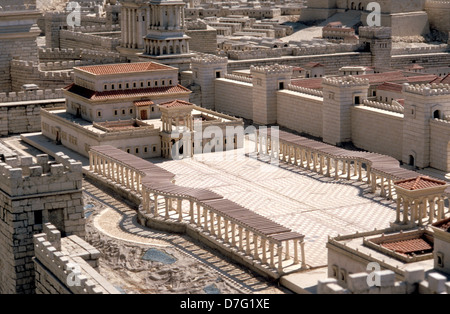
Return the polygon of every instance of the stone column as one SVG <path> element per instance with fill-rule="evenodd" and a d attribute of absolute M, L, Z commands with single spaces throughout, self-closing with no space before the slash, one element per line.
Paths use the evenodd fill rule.
<path fill-rule="evenodd" d="M 201 204 L 197 203 L 197 226 L 200 227 L 201 227 L 201 214 L 200 205 Z"/>
<path fill-rule="evenodd" d="M 277 249 L 278 259 L 278 272 L 281 273 L 282 273 L 283 266 L 282 265 L 282 247 L 280 244 Z"/>
<path fill-rule="evenodd" d="M 181 222 L 182 220 L 182 199 L 177 199 L 177 207 L 179 214 L 178 221 Z"/>
<path fill-rule="evenodd" d="M 165 203 L 165 219 L 169 219 L 169 199 L 168 197 L 164 197 Z"/>
<path fill-rule="evenodd" d="M 190 218 L 190 223 L 193 224 L 195 223 L 194 216 L 194 201 L 192 200 L 190 200 L 190 208 L 189 212 Z"/>
<path fill-rule="evenodd" d="M 396 215 L 396 218 L 395 223 L 399 223 L 400 221 L 400 213 L 401 201 L 401 197 L 397 197 Z"/>
<path fill-rule="evenodd" d="M 89 170 L 92 171 L 93 169 L 93 154 L 90 150 L 89 152 Z"/>
<path fill-rule="evenodd" d="M 154 216 L 157 217 L 159 216 L 158 207 L 158 194 L 154 193 Z"/>
<path fill-rule="evenodd" d="M 434 222 L 433 221 L 435 216 L 435 200 L 433 197 L 429 202 L 429 222 L 430 224 Z"/>
<path fill-rule="evenodd" d="M 245 231 L 246 237 L 246 254 L 249 255 L 250 255 L 250 234 L 249 230 L 246 229 Z"/>

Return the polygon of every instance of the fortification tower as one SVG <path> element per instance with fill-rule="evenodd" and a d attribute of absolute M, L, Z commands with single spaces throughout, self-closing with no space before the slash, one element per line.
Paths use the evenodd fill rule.
<path fill-rule="evenodd" d="M 251 69 L 251 74 L 253 82 L 253 122 L 260 124 L 273 124 L 277 122 L 277 91 L 283 89 L 290 84 L 292 76 L 292 67 L 276 64 L 274 65 L 258 67 L 252 66 Z"/>
<path fill-rule="evenodd" d="M 13 58 L 36 62 L 38 61 L 38 50 L 36 42 L 36 38 L 40 34 L 40 30 L 37 25 L 37 20 L 40 15 L 40 11 L 36 10 L 35 1 L 29 0 L 16 1 L 8 0 L 2 0 L 0 3 L 0 92 L 6 92 L 11 91 L 11 84 L 10 63 Z"/>
<path fill-rule="evenodd" d="M 213 55 L 202 55 L 191 59 L 191 67 L 193 74 L 193 82 L 200 87 L 200 102 L 197 104 L 205 108 L 215 110 L 215 79 L 225 77 L 227 70 L 228 58 L 220 57 Z"/>
<path fill-rule="evenodd" d="M 412 86 L 405 83 L 403 88 L 403 92 L 405 99 L 404 111 L 402 161 L 407 164 L 421 168 L 430 166 L 430 155 L 431 151 L 430 142 L 431 138 L 430 133 L 430 124 L 432 119 L 441 119 L 450 114 L 450 85 L 439 84 L 425 85 L 418 85 Z M 447 137 L 443 134 L 437 135 L 443 140 Z M 447 152 L 440 152 L 448 154 L 448 143 L 446 143 Z"/>
<path fill-rule="evenodd" d="M 351 107 L 360 104 L 367 98 L 369 86 L 369 81 L 366 79 L 361 79 L 350 76 L 345 77 L 331 78 L 324 78 L 322 82 L 323 90 L 323 129 L 322 133 L 324 142 L 335 145 L 351 141 L 352 137 Z"/>
<path fill-rule="evenodd" d="M 392 29 L 389 27 L 360 27 L 359 32 L 360 44 L 363 45 L 365 51 L 369 52 L 370 50 L 372 56 L 371 65 L 375 68 L 375 72 L 381 72 L 385 70 L 390 70 L 391 62 L 392 38 Z"/>
<path fill-rule="evenodd" d="M 85 237 L 85 222 L 82 201 L 82 180 L 81 163 L 70 159 L 59 152 L 56 162 L 49 162 L 48 155 L 37 155 L 35 164 L 32 157 L 7 158 L 1 157 L 0 163 L 0 294 L 23 293 L 34 293 L 34 270 L 32 258 L 34 255 L 33 234 L 42 233 L 43 223 L 50 222 L 58 228 L 63 235 L 77 235 L 81 237 Z"/>

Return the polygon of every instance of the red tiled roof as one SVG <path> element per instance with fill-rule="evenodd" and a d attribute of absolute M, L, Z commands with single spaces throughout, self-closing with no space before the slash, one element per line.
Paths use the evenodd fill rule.
<path fill-rule="evenodd" d="M 291 83 L 292 85 L 306 88 L 322 90 L 322 78 L 310 78 L 308 79 L 303 79 L 291 80 Z"/>
<path fill-rule="evenodd" d="M 72 84 L 64 88 L 70 92 L 91 100 L 103 100 L 116 99 L 138 97 L 148 97 L 160 95 L 164 95 L 184 93 L 191 93 L 190 90 L 180 85 L 175 86 L 159 87 L 145 88 L 139 89 L 117 90 L 104 91 L 100 92 L 90 90 L 80 86 Z"/>
<path fill-rule="evenodd" d="M 310 62 L 305 65 L 303 66 L 306 68 L 324 67 L 324 65 L 320 63 L 314 62 Z"/>
<path fill-rule="evenodd" d="M 161 70 L 172 70 L 173 68 L 165 65 L 153 62 L 140 62 L 138 63 L 126 63 L 116 64 L 98 65 L 90 66 L 74 67 L 77 69 L 96 75 L 125 74 L 123 73 L 141 72 Z"/>
<path fill-rule="evenodd" d="M 405 254 L 424 252 L 428 251 L 433 250 L 433 246 L 424 239 L 422 238 L 415 238 L 417 239 L 413 239 L 397 241 L 388 243 L 382 243 L 380 244 L 381 246 L 394 251 L 398 253 Z"/>
<path fill-rule="evenodd" d="M 407 77 L 406 78 L 409 83 L 429 83 L 434 80 L 435 80 L 437 76 L 432 74 L 428 75 L 423 75 Z"/>
<path fill-rule="evenodd" d="M 191 106 L 195 105 L 193 104 L 192 103 L 180 100 L 176 100 L 172 101 L 159 104 L 160 107 L 169 108 L 182 107 L 187 106 Z"/>
<path fill-rule="evenodd" d="M 407 190 L 417 190 L 436 187 L 445 185 L 448 184 L 444 181 L 433 179 L 429 177 L 423 176 L 419 176 L 416 178 L 408 179 L 395 182 L 395 185 Z"/>
<path fill-rule="evenodd" d="M 369 84 L 373 84 L 389 82 L 395 82 L 399 83 L 406 82 L 406 79 L 402 71 L 394 71 L 392 72 L 386 72 L 382 73 L 370 74 L 357 75 L 354 77 L 360 78 L 367 79 L 369 80 Z"/>
<path fill-rule="evenodd" d="M 404 87 L 400 84 L 395 83 L 385 82 L 377 87 L 377 90 L 382 90 L 396 92 L 402 92 L 403 88 Z"/>
<path fill-rule="evenodd" d="M 154 102 L 150 100 L 142 100 L 138 101 L 134 101 L 134 105 L 137 107 L 150 106 L 154 104 Z"/>
<path fill-rule="evenodd" d="M 443 84 L 450 84 L 450 74 L 447 75 L 443 77 L 436 77 L 432 82 L 431 80 L 430 84 L 434 83 L 438 84 L 442 83 Z"/>

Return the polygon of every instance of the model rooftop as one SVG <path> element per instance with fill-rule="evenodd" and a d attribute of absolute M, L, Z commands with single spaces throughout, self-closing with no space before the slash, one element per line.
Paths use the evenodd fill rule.
<path fill-rule="evenodd" d="M 117 64 L 99 65 L 89 66 L 75 67 L 74 69 L 85 72 L 95 75 L 114 75 L 128 73 L 149 72 L 154 71 L 169 70 L 173 70 L 174 68 L 169 66 L 153 62 L 141 62 L 137 63 L 129 63 Z"/>

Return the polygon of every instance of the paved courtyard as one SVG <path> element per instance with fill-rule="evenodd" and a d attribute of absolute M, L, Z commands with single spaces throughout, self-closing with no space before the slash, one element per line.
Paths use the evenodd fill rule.
<path fill-rule="evenodd" d="M 163 160 L 157 160 L 158 165 L 176 174 L 176 184 L 183 186 L 209 189 L 274 221 L 305 235 L 306 264 L 314 267 L 327 265 L 327 250 L 325 245 L 329 236 L 379 229 L 388 227 L 390 222 L 395 221 L 395 204 L 378 196 L 371 194 L 364 183 L 343 180 L 337 181 L 323 177 L 318 174 L 283 164 L 275 166 L 251 158 L 243 157 L 233 160 L 228 153 L 224 161 L 218 158 L 203 158 L 173 161 Z M 216 157 L 220 156 L 220 152 L 209 155 Z"/>

